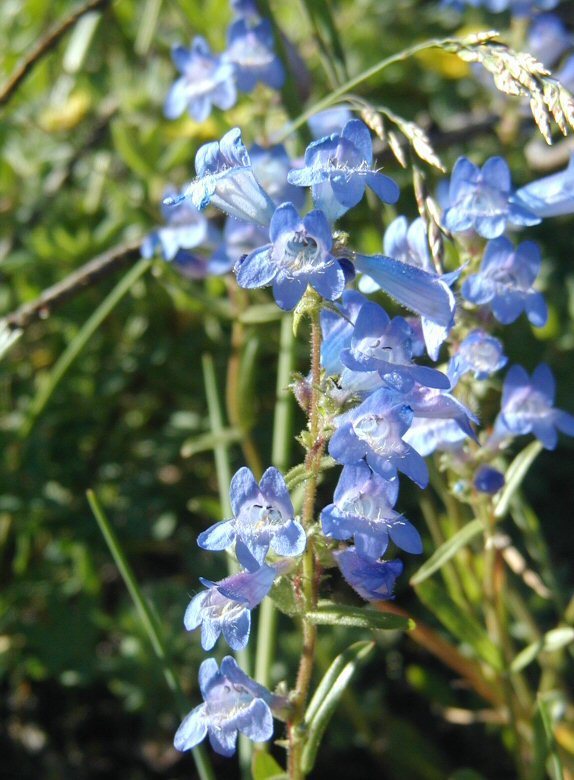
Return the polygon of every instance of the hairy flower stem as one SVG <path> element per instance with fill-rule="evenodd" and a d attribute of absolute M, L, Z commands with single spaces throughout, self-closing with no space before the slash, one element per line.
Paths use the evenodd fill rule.
<path fill-rule="evenodd" d="M 316 490 L 325 444 L 321 431 L 319 408 L 321 331 L 318 311 L 312 314 L 311 345 L 311 399 L 308 424 L 309 434 L 309 443 L 305 459 L 305 468 L 308 475 L 305 487 L 302 515 L 302 524 L 307 531 L 314 521 Z M 289 747 L 288 770 L 290 780 L 301 780 L 304 776 L 301 767 L 301 758 L 304 738 L 300 731 L 300 725 L 304 718 L 305 707 L 311 682 L 315 657 L 317 630 L 315 625 L 303 617 L 302 623 L 303 639 L 300 664 L 293 699 L 293 715 L 288 724 L 289 734 Z M 315 609 L 317 602 L 317 580 L 312 536 L 309 534 L 302 564 L 302 587 L 306 614 Z"/>

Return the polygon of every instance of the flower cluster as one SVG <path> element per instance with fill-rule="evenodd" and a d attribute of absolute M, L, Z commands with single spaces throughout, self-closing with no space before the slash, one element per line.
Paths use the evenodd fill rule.
<path fill-rule="evenodd" d="M 180 75 L 169 91 L 165 101 L 164 114 L 168 119 L 176 119 L 186 111 L 196 122 L 203 122 L 209 117 L 213 105 L 225 111 L 235 105 L 238 90 L 250 93 L 257 83 L 263 83 L 274 89 L 281 89 L 285 76 L 282 64 L 274 49 L 273 32 L 269 20 L 260 17 L 253 3 L 232 3 L 236 17 L 228 29 L 226 50 L 221 54 L 213 54 L 207 41 L 202 36 L 196 36 L 189 49 L 179 45 L 172 47 L 172 60 Z"/>

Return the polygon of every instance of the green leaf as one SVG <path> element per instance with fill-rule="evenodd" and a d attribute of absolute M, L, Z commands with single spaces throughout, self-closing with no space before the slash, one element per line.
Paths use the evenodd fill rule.
<path fill-rule="evenodd" d="M 316 625 L 343 625 L 378 630 L 409 630 L 415 627 L 414 621 L 400 616 L 383 613 L 368 607 L 358 607 L 335 604 L 326 600 L 318 603 L 317 611 L 307 613 L 306 618 Z"/>
<path fill-rule="evenodd" d="M 529 645 L 525 648 L 516 656 L 511 665 L 511 671 L 515 673 L 520 671 L 534 661 L 541 652 L 554 652 L 566 646 L 574 641 L 574 628 L 564 626 L 549 631 L 538 641 Z"/>
<path fill-rule="evenodd" d="M 303 750 L 301 764 L 302 769 L 305 774 L 309 773 L 313 768 L 320 743 L 329 722 L 345 690 L 358 666 L 364 661 L 371 652 L 374 646 L 374 642 L 357 642 L 349 647 L 335 659 L 323 677 L 310 702 L 306 713 L 304 723 L 307 733 L 307 738 Z"/>
<path fill-rule="evenodd" d="M 470 542 L 473 538 L 481 533 L 483 529 L 483 524 L 478 518 L 466 525 L 436 549 L 429 559 L 423 564 L 410 581 L 411 585 L 416 585 L 421 583 L 437 571 L 456 554 L 459 550 Z"/>
<path fill-rule="evenodd" d="M 279 611 L 291 617 L 302 614 L 302 603 L 298 602 L 294 590 L 291 580 L 286 577 L 280 577 L 276 582 L 270 591 L 269 596 Z"/>
<path fill-rule="evenodd" d="M 252 760 L 252 764 L 251 768 L 253 780 L 280 780 L 287 779 L 288 776 L 283 769 L 267 751 L 259 750 L 254 752 Z"/>
<path fill-rule="evenodd" d="M 499 649 L 491 640 L 480 624 L 462 610 L 460 605 L 454 602 L 443 587 L 431 580 L 427 580 L 423 583 L 416 586 L 417 594 L 422 602 L 453 635 L 461 641 L 471 646 L 478 656 L 496 670 L 502 672 L 504 667 Z"/>
<path fill-rule="evenodd" d="M 508 510 L 511 499 L 522 483 L 530 467 L 543 448 L 541 442 L 533 441 L 519 453 L 508 468 L 506 475 L 506 484 L 496 504 L 494 513 L 496 518 L 501 518 L 505 516 Z"/>
<path fill-rule="evenodd" d="M 239 315 L 239 321 L 244 324 L 263 324 L 277 321 L 282 319 L 284 312 L 274 303 L 272 304 L 266 304 L 252 305 Z"/>
<path fill-rule="evenodd" d="M 210 432 L 186 439 L 182 445 L 180 453 L 183 458 L 188 458 L 199 453 L 210 450 L 214 450 L 222 445 L 227 446 L 239 442 L 241 438 L 241 433 L 233 428 L 225 428 L 217 433 Z"/>
<path fill-rule="evenodd" d="M 534 721 L 533 758 L 531 776 L 532 780 L 541 780 L 548 776 L 553 780 L 563 780 L 564 775 L 560 759 L 556 747 L 553 728 L 553 721 L 548 700 L 542 695 L 538 697 Z"/>

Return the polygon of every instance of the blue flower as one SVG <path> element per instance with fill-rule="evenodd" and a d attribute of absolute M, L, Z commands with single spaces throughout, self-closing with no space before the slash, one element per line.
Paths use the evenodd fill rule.
<path fill-rule="evenodd" d="M 447 418 L 420 417 L 414 419 L 411 426 L 404 436 L 404 440 L 422 457 L 426 457 L 435 451 L 456 450 L 462 446 L 468 434 L 459 425 L 456 420 Z"/>
<path fill-rule="evenodd" d="M 225 134 L 219 142 L 212 142 L 204 145 L 196 152 L 195 163 L 197 179 L 189 184 L 183 196 L 164 200 L 165 205 L 176 205 L 179 200 L 189 197 L 195 207 L 201 210 L 211 203 L 228 215 L 267 227 L 276 208 L 273 202 L 265 192 L 254 175 L 248 152 L 242 140 L 240 128 L 233 128 Z"/>
<path fill-rule="evenodd" d="M 557 446 L 558 430 L 570 436 L 574 435 L 574 416 L 553 407 L 555 396 L 555 380 L 549 367 L 545 364 L 540 364 L 535 370 L 530 378 L 524 368 L 518 365 L 512 366 L 505 377 L 500 412 L 495 423 L 494 441 L 510 436 L 533 433 L 546 449 L 553 449 Z"/>
<path fill-rule="evenodd" d="M 359 462 L 356 466 L 348 465 L 344 467 L 334 494 L 334 503 L 327 506 L 321 513 L 322 528 L 325 535 L 340 540 L 346 540 L 354 537 L 355 548 L 359 556 L 377 561 L 386 551 L 390 540 L 400 548 L 407 552 L 416 554 L 422 552 L 422 543 L 418 532 L 407 519 L 393 509 L 398 493 L 398 478 L 388 480 L 373 472 L 365 462 Z"/>
<path fill-rule="evenodd" d="M 413 418 L 413 411 L 409 406 L 398 401 L 396 393 L 384 387 L 374 392 L 357 407 L 335 419 L 337 428 L 329 443 L 329 452 L 333 458 L 344 465 L 355 465 L 365 458 L 369 466 L 379 474 L 387 479 L 393 478 L 398 470 L 404 473 L 423 489 L 428 483 L 428 471 L 424 461 L 413 448 L 406 444 L 402 437 L 409 427 Z"/>
<path fill-rule="evenodd" d="M 308 119 L 309 128 L 314 139 L 318 140 L 333 133 L 340 132 L 344 125 L 353 118 L 351 110 L 347 107 L 343 105 L 337 105 L 319 112 Z"/>
<path fill-rule="evenodd" d="M 454 233 L 473 229 L 484 238 L 495 239 L 503 233 L 508 223 L 521 226 L 537 224 L 541 220 L 525 207 L 511 199 L 512 190 L 510 172 L 506 161 L 500 157 L 490 158 L 481 169 L 464 156 L 457 160 L 452 173 L 449 190 L 449 205 L 444 215 L 445 226 Z"/>
<path fill-rule="evenodd" d="M 305 165 L 303 169 L 290 171 L 288 178 L 291 183 L 300 186 L 311 186 L 314 204 L 325 212 L 329 220 L 333 221 L 360 202 L 368 185 L 384 203 L 395 203 L 399 196 L 399 188 L 392 179 L 372 169 L 372 142 L 368 128 L 361 120 L 351 119 L 344 127 L 340 135 L 334 134 L 311 143 L 307 148 L 305 155 Z"/>
<path fill-rule="evenodd" d="M 414 267 L 431 274 L 433 278 L 437 278 L 429 250 L 426 230 L 422 218 L 418 218 L 409 226 L 406 217 L 402 216 L 395 218 L 385 231 L 383 245 L 384 255 Z M 433 360 L 437 360 L 440 347 L 448 335 L 452 321 L 446 325 L 438 324 L 434 321 L 423 316 L 421 320 L 423 337 L 428 354 Z M 359 290 L 368 293 L 381 289 L 380 285 L 371 277 L 364 274 L 359 281 Z M 443 282 L 450 286 L 457 280 L 461 272 L 461 269 L 438 277 Z"/>
<path fill-rule="evenodd" d="M 327 374 L 332 376 L 341 374 L 343 367 L 341 360 L 341 354 L 344 349 L 350 347 L 354 329 L 354 324 L 361 309 L 368 301 L 361 293 L 351 290 L 345 290 L 342 295 L 342 302 L 333 305 L 339 314 L 332 310 L 322 309 L 320 315 L 320 321 L 322 334 L 321 355 L 321 363 Z"/>
<path fill-rule="evenodd" d="M 394 599 L 393 590 L 396 579 L 402 573 L 404 566 L 400 560 L 382 561 L 384 562 L 370 561 L 362 557 L 352 547 L 345 550 L 335 552 L 334 556 L 343 576 L 349 585 L 363 598 L 368 601 L 376 601 Z"/>
<path fill-rule="evenodd" d="M 478 273 L 467 278 L 462 285 L 462 294 L 468 300 L 478 305 L 488 305 L 496 319 L 503 324 L 510 324 L 518 318 L 524 309 L 530 322 L 537 327 L 541 327 L 546 323 L 548 314 L 546 305 L 542 294 L 532 289 L 532 285 L 539 273 L 541 264 L 540 250 L 535 242 L 525 241 L 515 248 L 511 241 L 504 236 L 488 242 Z"/>
<path fill-rule="evenodd" d="M 255 23 L 251 23 L 240 17 L 231 25 L 228 31 L 227 49 L 223 56 L 223 60 L 232 64 L 235 68 L 235 75 L 238 88 L 245 92 L 252 92 L 257 82 L 262 82 L 274 89 L 280 89 L 284 83 L 285 75 L 281 62 L 274 50 L 274 43 L 272 27 L 269 21 L 265 19 Z"/>
<path fill-rule="evenodd" d="M 230 497 L 234 518 L 217 523 L 198 536 L 198 545 L 204 549 L 216 551 L 227 549 L 234 541 L 237 558 L 244 567 L 251 571 L 255 570 L 263 564 L 270 549 L 279 556 L 292 557 L 303 554 L 306 543 L 306 537 L 304 529 L 294 517 L 294 509 L 283 477 L 277 469 L 272 467 L 267 469 L 258 485 L 250 469 L 243 467 L 236 472 L 232 479 L 230 489 Z"/>
<path fill-rule="evenodd" d="M 241 259 L 266 241 L 268 232 L 259 225 L 232 217 L 228 217 L 225 223 L 223 234 L 223 242 L 218 245 L 212 255 L 209 265 L 209 272 L 218 275 L 230 272 Z"/>
<path fill-rule="evenodd" d="M 264 148 L 255 143 L 250 149 L 249 153 L 254 174 L 260 184 L 277 206 L 285 202 L 291 202 L 297 208 L 302 208 L 305 202 L 306 191 L 289 183 L 287 178 L 292 162 L 284 146 L 280 144 Z"/>
<path fill-rule="evenodd" d="M 353 257 L 355 268 L 376 282 L 377 286 L 395 300 L 438 327 L 441 333 L 450 329 L 454 321 L 455 301 L 454 296 L 445 280 L 437 275 L 387 256 L 381 255 L 368 256 L 357 254 Z"/>
<path fill-rule="evenodd" d="M 332 239 L 330 226 L 324 214 L 318 210 L 312 210 L 302 220 L 292 203 L 285 203 L 276 209 L 271 221 L 269 234 L 271 242 L 250 253 L 236 268 L 237 281 L 240 286 L 249 289 L 273 285 L 273 294 L 278 305 L 285 310 L 291 310 L 297 305 L 309 284 L 326 299 L 333 300 L 340 296 L 345 286 L 346 278 L 341 264 L 331 253 Z"/>
<path fill-rule="evenodd" d="M 514 200 L 541 218 L 559 216 L 574 213 L 574 155 L 572 155 L 568 165 L 563 171 L 537 180 L 517 190 Z"/>
<path fill-rule="evenodd" d="M 443 5 L 452 6 L 460 11 L 466 6 L 477 7 L 483 6 L 492 13 L 499 13 L 509 10 L 514 16 L 528 16 L 539 10 L 549 10 L 555 8 L 560 0 L 443 0 Z"/>
<path fill-rule="evenodd" d="M 230 655 L 223 659 L 220 670 L 215 659 L 209 658 L 202 662 L 199 671 L 199 684 L 204 703 L 196 707 L 186 716 L 178 729 L 174 738 L 174 745 L 178 751 L 186 751 L 196 746 L 208 735 L 212 747 L 219 754 L 228 757 L 234 754 L 236 748 L 237 734 L 240 732 L 255 742 L 264 742 L 269 740 L 273 733 L 273 723 L 272 708 L 281 706 L 280 697 L 275 696 L 244 673 Z"/>
<path fill-rule="evenodd" d="M 260 18 L 255 0 L 231 0 L 230 5 L 237 18 L 242 18 L 255 21 Z"/>
<path fill-rule="evenodd" d="M 230 576 L 216 583 L 200 578 L 201 583 L 207 588 L 192 599 L 185 612 L 184 623 L 186 630 L 191 631 L 201 625 L 201 640 L 202 648 L 207 651 L 212 649 L 221 633 L 231 648 L 236 651 L 243 649 L 247 644 L 249 638 L 251 622 L 250 610 L 258 606 L 268 593 L 277 574 L 276 568 L 265 564 L 253 572 L 244 571 Z"/>
<path fill-rule="evenodd" d="M 504 475 L 496 469 L 487 465 L 482 465 L 477 471 L 474 477 L 473 484 L 477 491 L 491 495 L 493 495 L 503 488 L 505 481 Z"/>
<path fill-rule="evenodd" d="M 172 59 L 177 69 L 182 75 L 170 88 L 164 106 L 164 115 L 169 119 L 179 118 L 187 108 L 192 118 L 199 122 L 205 121 L 211 112 L 212 104 L 223 110 L 227 110 L 235 104 L 237 95 L 233 64 L 223 61 L 221 57 L 213 55 L 206 40 L 200 36 L 195 37 L 189 50 L 182 46 L 173 46 L 172 51 Z"/>
<path fill-rule="evenodd" d="M 209 271 L 208 255 L 220 239 L 220 234 L 215 226 L 188 201 L 182 200 L 173 207 L 162 206 L 162 212 L 167 224 L 149 234 L 142 243 L 141 253 L 144 258 L 152 258 L 159 249 L 165 260 L 172 262 L 186 275 L 195 278 L 204 278 Z M 165 193 L 166 198 L 176 194 L 172 189 Z M 197 253 L 188 250 L 201 248 Z"/>
<path fill-rule="evenodd" d="M 443 373 L 429 367 L 412 364 L 412 343 L 414 336 L 411 328 L 404 318 L 396 317 L 391 320 L 383 309 L 375 303 L 368 302 L 363 305 L 357 317 L 352 335 L 350 347 L 342 350 L 341 361 L 348 368 L 354 371 L 377 371 L 386 385 L 401 392 L 408 392 L 416 382 L 429 387 L 446 389 L 450 388 L 450 381 Z"/>
<path fill-rule="evenodd" d="M 458 379 L 468 372 L 472 372 L 476 379 L 483 380 L 499 370 L 506 365 L 508 359 L 504 354 L 504 348 L 501 341 L 481 330 L 473 330 L 461 343 L 449 363 L 448 374 L 453 386 L 457 383 Z"/>

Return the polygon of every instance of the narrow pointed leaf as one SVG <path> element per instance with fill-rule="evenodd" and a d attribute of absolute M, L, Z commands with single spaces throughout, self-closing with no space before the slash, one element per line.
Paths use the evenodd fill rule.
<path fill-rule="evenodd" d="M 400 616 L 382 613 L 369 607 L 358 607 L 334 604 L 330 601 L 319 602 L 318 610 L 307 613 L 306 618 L 316 625 L 343 625 L 378 630 L 408 630 L 414 627 L 414 621 Z"/>
<path fill-rule="evenodd" d="M 507 513 L 511 499 L 522 483 L 530 467 L 543 448 L 542 444 L 535 440 L 522 450 L 516 457 L 510 465 L 507 471 L 506 478 L 506 484 L 495 506 L 495 518 L 502 518 Z"/>
<path fill-rule="evenodd" d="M 522 670 L 538 657 L 541 652 L 554 652 L 574 642 L 574 628 L 563 626 L 549 631 L 538 641 L 529 645 L 525 648 L 516 656 L 511 665 L 511 671 L 515 673 Z"/>
<path fill-rule="evenodd" d="M 483 528 L 482 522 L 476 519 L 462 528 L 444 543 L 438 547 L 428 560 L 423 564 L 410 581 L 411 585 L 418 585 L 444 566 L 461 548 L 465 546 L 474 538 L 482 532 Z"/>
<path fill-rule="evenodd" d="M 305 724 L 307 732 L 307 738 L 303 751 L 301 764 L 304 774 L 309 773 L 313 768 L 320 743 L 329 722 L 346 688 L 359 665 L 368 657 L 374 647 L 374 642 L 357 642 L 349 647 L 335 659 L 325 674 L 314 695 L 311 700 L 305 716 Z"/>

